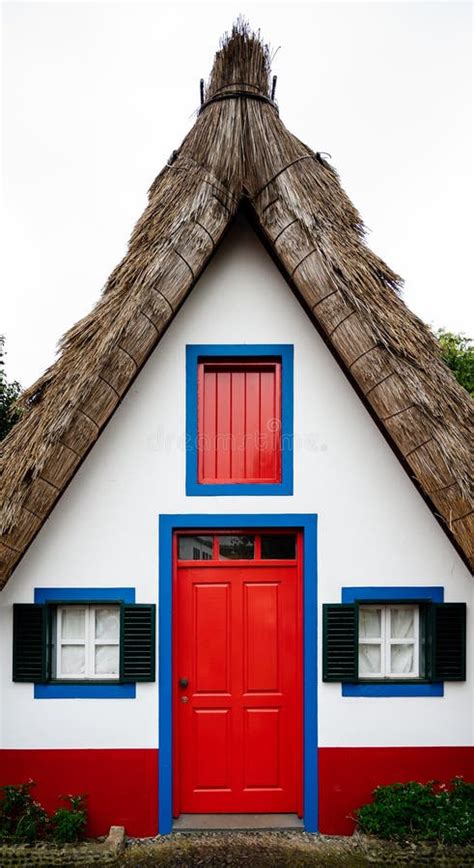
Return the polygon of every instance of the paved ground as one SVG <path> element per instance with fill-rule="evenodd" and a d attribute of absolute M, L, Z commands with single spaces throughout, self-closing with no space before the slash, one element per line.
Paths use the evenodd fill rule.
<path fill-rule="evenodd" d="M 61 847 L 43 844 L 35 846 L 0 847 L 0 868 L 76 868 L 97 868 L 104 865 L 110 868 L 216 868 L 304 868 L 308 866 L 326 866 L 330 868 L 365 868 L 369 866 L 421 866 L 441 866 L 445 868 L 461 868 L 474 865 L 474 844 L 464 848 L 446 848 L 430 845 L 392 844 L 357 835 L 343 838 L 325 837 L 294 831 L 253 832 L 222 832 L 176 833 L 168 837 L 127 841 L 126 850 L 119 855 L 110 845 L 95 841 Z"/>
<path fill-rule="evenodd" d="M 442 866 L 446 868 L 462 868 L 474 865 L 474 843 L 464 848 L 445 848 L 428 844 L 393 844 L 358 835 L 347 838 L 334 838 L 293 831 L 251 832 L 177 832 L 170 836 L 127 841 L 125 850 L 119 854 L 109 841 L 87 841 L 75 845 L 69 844 L 59 847 L 49 844 L 15 846 L 0 846 L 0 868 L 91 868 L 104 865 L 113 868 L 218 868 L 302 868 L 325 865 L 329 868 L 361 868 L 378 865 L 384 868 L 395 866 Z"/>
<path fill-rule="evenodd" d="M 465 866 L 474 866 L 474 848 L 445 849 L 428 845 L 409 845 L 399 846 L 386 842 L 380 842 L 358 835 L 341 838 L 318 836 L 305 833 L 286 831 L 288 832 L 176 833 L 169 837 L 128 842 L 127 848 L 120 861 L 120 865 L 129 868 L 150 868 L 154 866 L 174 868 L 231 868 L 302 868 L 306 866 L 326 866 L 332 868 L 364 868 L 368 866 L 433 866 L 438 865 L 444 868 L 461 868 Z"/>

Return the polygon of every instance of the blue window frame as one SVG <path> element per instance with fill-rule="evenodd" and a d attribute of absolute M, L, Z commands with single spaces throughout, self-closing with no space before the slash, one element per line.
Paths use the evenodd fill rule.
<path fill-rule="evenodd" d="M 193 496 L 238 495 L 293 495 L 293 345 L 245 344 L 247 345 L 223 344 L 221 345 L 187 345 L 186 350 L 186 494 Z M 198 481 L 198 364 L 199 358 L 254 358 L 277 357 L 281 359 L 281 375 L 282 379 L 281 392 L 281 481 L 276 483 L 243 483 L 203 484 Z"/>
<path fill-rule="evenodd" d="M 358 601 L 388 601 L 404 601 L 408 603 L 412 600 L 421 601 L 428 601 L 442 603 L 444 599 L 444 588 L 439 586 L 405 587 L 343 587 L 341 591 L 341 602 L 346 604 Z M 362 683 L 358 684 L 342 683 L 341 688 L 342 697 L 392 697 L 427 696 L 438 697 L 444 695 L 444 686 L 442 682 L 432 682 L 434 683 L 388 684 L 376 683 L 372 684 Z"/>
<path fill-rule="evenodd" d="M 173 743 L 172 738 L 172 579 L 173 565 L 172 544 L 173 532 L 186 529 L 256 528 L 291 528 L 303 530 L 303 719 L 304 724 L 303 741 L 303 804 L 305 831 L 318 832 L 318 826 L 317 653 L 317 514 L 289 514 L 273 515 L 263 514 L 215 515 L 195 515 L 161 515 L 159 521 L 159 824 L 159 833 L 163 835 L 172 832 Z"/>
<path fill-rule="evenodd" d="M 136 695 L 136 687 L 135 683 L 117 684 L 67 684 L 50 683 L 48 684 L 34 684 L 34 699 L 74 699 L 78 698 L 87 699 L 134 699 Z M 126 603 L 135 603 L 135 588 L 60 588 L 34 588 L 34 603 L 39 604 L 56 602 L 97 601 L 103 602 L 110 601 L 118 601 Z"/>

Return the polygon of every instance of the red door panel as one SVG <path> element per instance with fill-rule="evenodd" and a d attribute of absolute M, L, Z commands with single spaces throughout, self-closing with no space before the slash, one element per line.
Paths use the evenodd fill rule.
<path fill-rule="evenodd" d="M 243 586 L 244 604 L 244 645 L 243 650 L 244 672 L 244 690 L 246 694 L 253 692 L 263 693 L 280 690 L 279 665 L 279 646 L 278 600 L 280 587 L 277 583 L 264 584 L 259 582 L 251 583 L 245 582 Z"/>
<path fill-rule="evenodd" d="M 245 791 L 254 790 L 281 788 L 282 784 L 279 764 L 280 748 L 281 710 L 277 708 L 245 708 L 244 715 L 244 787 Z"/>
<path fill-rule="evenodd" d="M 271 565 L 258 562 L 225 564 L 178 566 L 175 571 L 175 813 L 301 812 L 301 625 L 299 571 L 296 563 Z M 179 679 L 187 679 L 188 686 L 179 686 Z"/>
<path fill-rule="evenodd" d="M 194 765 L 192 772 L 192 785 L 195 792 L 202 792 L 224 790 L 230 791 L 231 785 L 230 773 L 231 709 L 211 709 L 195 708 L 191 710 L 192 718 L 192 739 L 194 747 L 193 755 Z M 208 749 L 212 744 L 212 751 Z"/>
<path fill-rule="evenodd" d="M 193 605 L 190 613 L 192 620 L 189 624 L 189 638 L 194 647 L 190 649 L 192 662 L 192 681 L 196 695 L 230 691 L 230 595 L 231 589 L 229 583 L 208 583 L 196 582 L 191 586 L 194 597 Z"/>

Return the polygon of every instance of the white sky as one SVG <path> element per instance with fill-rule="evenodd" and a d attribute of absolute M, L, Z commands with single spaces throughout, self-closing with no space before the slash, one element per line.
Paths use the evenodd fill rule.
<path fill-rule="evenodd" d="M 404 301 L 427 322 L 473 335 L 472 268 L 472 4 L 453 2 L 265 2 L 168 3 L 64 2 L 15 2 L 3 3 L 3 272 L 0 315 L 0 333 L 6 334 L 7 374 L 27 386 L 52 362 L 58 337 L 91 308 L 112 269 L 123 256 L 132 227 L 145 207 L 147 189 L 191 125 L 199 100 L 199 78 L 207 78 L 220 37 L 241 11 L 275 48 L 281 46 L 273 65 L 281 117 L 290 130 L 315 150 L 328 151 L 346 189 L 370 230 L 369 243 L 405 280 Z"/>

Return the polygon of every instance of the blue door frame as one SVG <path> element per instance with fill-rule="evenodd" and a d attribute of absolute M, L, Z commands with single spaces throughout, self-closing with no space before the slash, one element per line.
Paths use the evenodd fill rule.
<path fill-rule="evenodd" d="M 172 611 L 173 533 L 182 529 L 268 528 L 293 528 L 303 531 L 303 765 L 303 810 L 305 831 L 318 832 L 317 747 L 317 516 L 313 514 L 244 514 L 214 515 L 161 515 L 159 519 L 159 767 L 159 809 L 158 826 L 160 835 L 169 834 L 172 830 L 172 795 L 173 791 L 172 744 Z"/>

